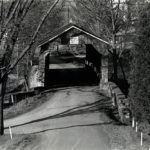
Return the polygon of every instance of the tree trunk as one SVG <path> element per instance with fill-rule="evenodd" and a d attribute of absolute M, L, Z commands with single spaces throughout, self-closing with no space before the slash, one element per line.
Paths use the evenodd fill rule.
<path fill-rule="evenodd" d="M 6 75 L 4 79 L 3 77 L 3 81 L 0 81 L 0 135 L 4 135 L 4 123 L 3 112 L 3 108 L 4 104 L 3 106 L 4 102 L 4 97 L 6 89 L 7 77 Z"/>
<path fill-rule="evenodd" d="M 114 72 L 113 73 L 113 77 L 114 81 L 117 81 L 118 79 L 118 62 L 117 64 L 118 60 L 118 56 L 116 52 L 116 49 L 113 49 L 113 68 Z"/>
<path fill-rule="evenodd" d="M 54 4 L 51 6 L 43 16 L 41 19 L 41 20 L 35 32 L 34 31 L 34 35 L 32 36 L 30 44 L 24 49 L 18 59 L 14 60 L 11 64 L 9 68 L 8 67 L 2 75 L 0 71 L 0 135 L 3 135 L 4 133 L 4 126 L 3 109 L 4 97 L 6 89 L 7 77 L 8 75 L 18 63 L 26 53 L 28 51 L 29 51 L 32 46 L 33 45 L 36 38 L 45 20 L 52 11 L 57 4 L 60 0 L 55 0 Z M 4 56 L 4 60 L 5 60 L 2 65 L 0 63 L 0 66 L 7 66 L 10 62 L 10 60 L 14 46 L 14 45 L 17 39 L 17 37 L 16 32 L 18 35 L 19 27 L 21 26 L 17 26 L 17 28 L 15 28 L 11 38 L 11 42 L 7 42 L 9 43 L 6 48 L 8 53 L 5 53 L 8 55 L 6 55 L 7 57 Z M 18 21 L 19 23 L 19 25 L 24 17 L 24 14 L 22 19 Z M 8 19 L 7 24 L 9 21 Z M 27 9 L 29 9 L 28 7 Z M 27 13 L 26 11 L 25 13 Z M 12 44 L 13 42 L 14 44 Z"/>

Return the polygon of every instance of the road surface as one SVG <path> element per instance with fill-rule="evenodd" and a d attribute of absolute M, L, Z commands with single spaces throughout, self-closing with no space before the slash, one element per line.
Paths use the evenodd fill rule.
<path fill-rule="evenodd" d="M 65 88 L 57 91 L 52 94 L 47 101 L 37 108 L 29 112 L 9 120 L 5 120 L 5 133 L 9 134 L 8 126 L 11 126 L 14 139 L 10 142 L 7 142 L 4 146 L 0 146 L 0 150 L 39 150 L 135 150 L 139 149 L 139 141 L 134 134 L 133 130 L 129 127 L 116 125 L 115 121 L 111 119 L 106 115 L 106 111 L 112 106 L 111 101 L 100 93 L 98 86 L 85 86 L 81 87 L 75 87 Z M 14 138 L 19 136 L 19 141 Z M 47 96 L 45 93 L 43 96 Z M 21 138 L 22 134 L 24 138 Z"/>
<path fill-rule="evenodd" d="M 11 126 L 13 134 L 30 134 L 28 133 L 38 134 L 42 135 L 41 141 L 38 148 L 41 150 L 110 150 L 109 138 L 103 129 L 103 125 L 111 124 L 112 120 L 108 119 L 106 116 L 101 117 L 103 112 L 99 113 L 99 109 L 104 110 L 103 106 L 109 107 L 111 104 L 109 100 L 105 97 L 99 93 L 99 86 L 85 87 L 75 87 L 57 91 L 49 100 L 39 107 L 34 109 L 33 111 L 27 113 L 12 119 L 6 120 L 5 125 L 6 128 Z M 10 133 L 7 128 L 4 133 Z"/>

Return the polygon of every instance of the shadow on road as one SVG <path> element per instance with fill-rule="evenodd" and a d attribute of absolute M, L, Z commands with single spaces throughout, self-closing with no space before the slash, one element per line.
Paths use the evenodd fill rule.
<path fill-rule="evenodd" d="M 113 124 L 113 121 L 108 122 L 99 123 L 87 124 L 76 125 L 61 127 L 57 128 L 53 128 L 40 131 L 36 132 L 32 132 L 31 134 L 43 133 L 44 132 L 56 130 L 61 130 L 70 128 L 81 127 L 89 127 L 87 126 L 91 127 L 89 126 L 95 126 L 106 125 Z"/>
<path fill-rule="evenodd" d="M 80 115 L 85 114 L 99 112 L 106 112 L 106 113 L 110 112 L 110 111 L 112 108 L 112 104 L 110 100 L 111 99 L 105 98 L 100 100 L 99 100 L 95 102 L 86 104 L 81 106 L 73 107 L 75 108 L 67 109 L 67 110 L 57 114 L 43 118 L 30 121 L 25 123 L 12 126 L 12 128 L 15 127 L 17 127 L 30 124 L 33 123 L 39 122 L 51 119 L 55 119 L 59 118 L 72 116 L 76 115 Z M 9 127 L 4 128 L 6 129 Z"/>

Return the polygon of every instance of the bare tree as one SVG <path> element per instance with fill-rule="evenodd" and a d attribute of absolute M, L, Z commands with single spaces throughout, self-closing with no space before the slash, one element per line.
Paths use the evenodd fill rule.
<path fill-rule="evenodd" d="M 127 1 L 122 2 L 121 0 L 115 1 L 117 0 L 93 0 L 95 1 L 89 0 L 76 0 L 77 7 L 76 8 L 77 15 L 81 17 L 77 18 L 78 22 L 84 26 L 85 26 L 93 32 L 99 36 L 105 39 L 109 44 L 108 51 L 111 53 L 113 61 L 113 73 L 114 71 L 113 77 L 115 81 L 118 79 L 118 66 L 119 58 L 121 55 L 124 49 L 125 44 L 123 46 L 122 43 L 126 43 L 125 42 L 126 36 L 129 30 L 130 24 L 129 20 L 128 19 L 128 5 Z"/>
<path fill-rule="evenodd" d="M 6 5 L 7 6 L 7 10 L 5 9 L 3 0 L 1 0 L 1 17 L 0 32 L 1 30 L 0 37 L 0 65 L 1 69 L 0 76 L 0 135 L 2 135 L 4 134 L 4 130 L 3 111 L 3 103 L 5 94 L 7 79 L 8 74 L 12 71 L 17 64 L 30 49 L 34 43 L 38 34 L 38 33 L 47 17 L 52 11 L 58 3 L 61 0 L 55 0 L 55 1 L 43 15 L 33 35 L 30 40 L 29 44 L 27 45 L 25 49 L 22 50 L 22 52 L 18 58 L 12 62 L 11 63 L 11 58 L 14 48 L 15 44 L 17 40 L 20 29 L 20 26 L 26 15 L 34 2 L 34 0 L 13 0 Z"/>

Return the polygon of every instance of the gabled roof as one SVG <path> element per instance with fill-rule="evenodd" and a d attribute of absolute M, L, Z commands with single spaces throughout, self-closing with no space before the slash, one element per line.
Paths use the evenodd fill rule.
<path fill-rule="evenodd" d="M 44 44 L 48 42 L 50 42 L 60 36 L 64 33 L 72 29 L 76 29 L 86 34 L 87 35 L 88 35 L 93 38 L 99 40 L 99 41 L 109 45 L 109 42 L 106 41 L 97 36 L 92 33 L 91 33 L 88 31 L 87 31 L 84 29 L 74 24 L 70 23 L 60 28 L 55 32 L 53 33 L 49 36 L 44 39 L 38 46 L 39 47 Z"/>

